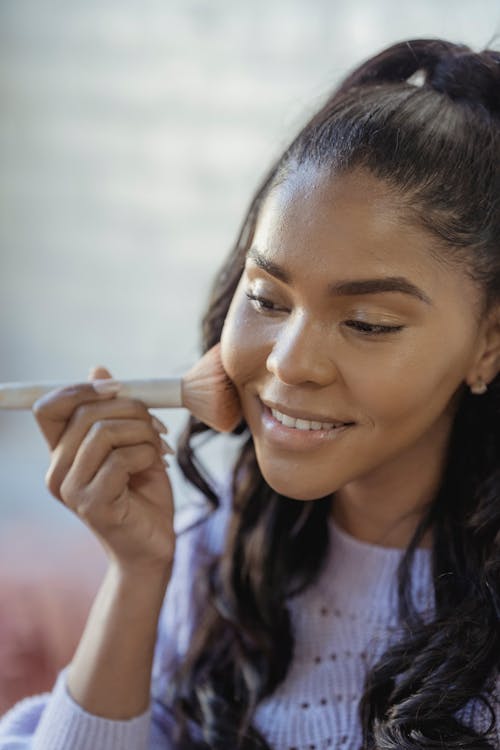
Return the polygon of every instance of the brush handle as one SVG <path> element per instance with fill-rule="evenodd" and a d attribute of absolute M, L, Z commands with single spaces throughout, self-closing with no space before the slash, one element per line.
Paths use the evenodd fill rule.
<path fill-rule="evenodd" d="M 169 408 L 182 407 L 182 378 L 166 378 L 162 379 L 121 380 L 122 386 L 116 396 L 140 400 L 149 408 Z M 73 383 L 65 382 L 46 382 L 34 383 L 15 382 L 0 384 L 0 409 L 30 409 L 36 400 L 48 392 L 73 385 Z"/>

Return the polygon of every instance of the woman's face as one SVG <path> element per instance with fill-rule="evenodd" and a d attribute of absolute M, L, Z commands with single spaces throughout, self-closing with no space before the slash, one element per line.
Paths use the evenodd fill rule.
<path fill-rule="evenodd" d="M 443 455 L 457 399 L 474 361 L 479 338 L 475 314 L 479 299 L 477 288 L 462 273 L 440 264 L 430 255 L 430 235 L 401 221 L 398 207 L 382 182 L 369 173 L 358 171 L 330 178 L 313 167 L 301 167 L 270 193 L 261 211 L 251 251 L 227 316 L 222 335 L 222 363 L 238 389 L 245 418 L 254 440 L 257 459 L 264 478 L 275 490 L 291 498 L 307 500 L 326 496 L 355 481 L 371 488 L 404 477 L 412 466 L 414 482 L 425 481 L 425 469 Z M 285 415 L 274 418 L 272 408 Z"/>

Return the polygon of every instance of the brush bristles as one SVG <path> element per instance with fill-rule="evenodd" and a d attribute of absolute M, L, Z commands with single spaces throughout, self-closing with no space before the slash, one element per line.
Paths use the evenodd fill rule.
<path fill-rule="evenodd" d="M 186 374 L 182 379 L 182 397 L 183 405 L 195 416 L 205 424 L 220 432 L 230 432 L 238 425 L 242 418 L 241 406 L 236 389 L 224 369 L 220 357 L 220 342 L 206 352 L 203 356 Z"/>

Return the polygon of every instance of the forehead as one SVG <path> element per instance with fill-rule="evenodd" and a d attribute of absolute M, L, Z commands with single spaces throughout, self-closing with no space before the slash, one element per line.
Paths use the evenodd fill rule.
<path fill-rule="evenodd" d="M 482 294 L 480 289 L 446 251 L 444 256 L 435 238 L 429 231 L 412 221 L 403 201 L 394 189 L 365 169 L 339 174 L 319 170 L 316 166 L 303 165 L 293 171 L 270 191 L 260 210 L 251 248 L 282 269 L 292 284 L 299 284 L 315 298 L 327 299 L 329 286 L 367 278 L 402 277 L 421 290 L 435 304 L 434 308 L 446 317 L 457 310 L 468 318 L 480 315 Z M 247 267 L 252 267 L 253 260 L 247 258 Z"/>
<path fill-rule="evenodd" d="M 424 229 L 413 226 L 404 211 L 403 203 L 386 184 L 368 172 L 359 170 L 341 174 L 322 171 L 312 165 L 304 165 L 289 174 L 286 178 L 272 189 L 261 208 L 253 242 L 260 251 L 279 258 L 281 262 L 292 266 L 303 261 L 313 265 L 321 272 L 331 269 L 332 263 L 336 266 L 347 264 L 351 273 L 359 266 L 366 270 L 367 263 L 372 270 L 382 273 L 413 269 L 415 273 L 428 271 L 433 274 L 439 264 L 431 252 L 434 245 L 432 236 Z"/>

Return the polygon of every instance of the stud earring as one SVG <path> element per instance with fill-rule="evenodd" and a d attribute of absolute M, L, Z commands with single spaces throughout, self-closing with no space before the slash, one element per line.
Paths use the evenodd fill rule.
<path fill-rule="evenodd" d="M 487 386 L 482 379 L 478 379 L 478 380 L 474 385 L 470 386 L 470 390 L 472 394 L 480 395 L 484 394 L 487 390 Z"/>

